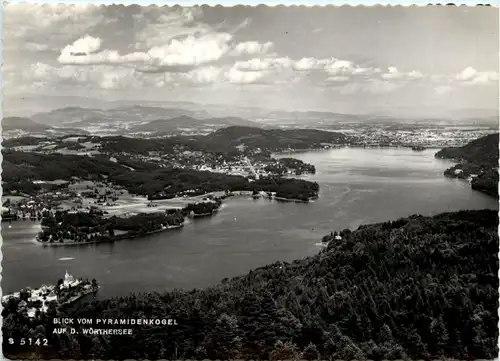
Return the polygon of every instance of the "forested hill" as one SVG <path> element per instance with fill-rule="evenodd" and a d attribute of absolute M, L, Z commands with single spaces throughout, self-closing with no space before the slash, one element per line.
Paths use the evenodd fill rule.
<path fill-rule="evenodd" d="M 82 134 L 88 134 L 88 132 L 84 130 L 62 127 L 52 127 L 45 124 L 39 123 L 34 121 L 29 118 L 21 117 L 5 117 L 1 119 L 2 132 L 3 131 L 5 136 L 9 137 L 12 132 L 26 134 L 53 137 L 75 133 Z"/>
<path fill-rule="evenodd" d="M 168 119 L 160 119 L 136 126 L 129 130 L 133 133 L 136 132 L 175 132 L 180 129 L 187 128 L 207 127 L 209 125 L 220 127 L 236 125 L 254 127 L 258 127 L 259 123 L 246 120 L 241 118 L 235 117 L 209 118 L 198 119 L 185 115 Z"/>
<path fill-rule="evenodd" d="M 436 153 L 436 157 L 456 160 L 458 162 L 463 163 L 467 162 L 482 165 L 494 167 L 498 167 L 499 151 L 499 135 L 497 132 L 496 134 L 492 134 L 476 139 L 461 147 L 451 147 L 445 148 Z"/>
<path fill-rule="evenodd" d="M 323 144 L 346 144 L 350 138 L 342 133 L 317 130 L 313 129 L 263 129 L 251 127 L 237 126 L 233 126 L 218 130 L 209 134 L 203 138 L 204 143 L 212 145 L 225 144 L 235 147 L 242 145 L 251 148 L 260 148 L 273 151 L 283 150 L 288 148 L 297 149 L 319 148 Z"/>
<path fill-rule="evenodd" d="M 354 231 L 340 231 L 341 241 L 332 234 L 324 240 L 331 240 L 327 248 L 315 256 L 289 263 L 280 262 L 252 271 L 244 276 L 224 281 L 215 287 L 199 290 L 134 295 L 93 302 L 73 310 L 60 311 L 60 317 L 110 318 L 177 318 L 178 326 L 137 327 L 131 336 L 50 336 L 49 344 L 59 348 L 42 352 L 55 352 L 58 358 L 169 359 L 174 357 L 188 359 L 292 359 L 298 356 L 307 359 L 403 359 L 453 358 L 458 359 L 493 359 L 498 353 L 498 256 L 498 217 L 494 210 L 480 210 L 440 214 L 433 217 L 414 216 L 389 222 L 363 226 Z M 18 321 L 4 309 L 4 341 L 12 334 L 23 334 L 36 327 L 21 317 Z M 50 334 L 54 326 L 49 319 L 41 319 L 36 332 Z M 4 354 L 16 352 L 15 347 L 4 343 Z"/>
<path fill-rule="evenodd" d="M 2 131 L 23 130 L 29 132 L 35 132 L 44 131 L 50 129 L 50 127 L 46 125 L 35 122 L 28 118 L 18 117 L 6 117 L 1 119 Z"/>
<path fill-rule="evenodd" d="M 98 138 L 94 137 L 93 141 L 102 143 L 103 151 L 120 152 L 127 152 L 133 149 L 135 153 L 144 154 L 153 151 L 169 151 L 175 147 L 181 145 L 192 150 L 202 150 L 206 152 L 215 152 L 230 153 L 239 152 L 237 147 L 242 146 L 252 150 L 259 149 L 269 151 L 281 151 L 289 149 L 307 149 L 320 148 L 324 145 L 347 145 L 352 138 L 341 133 L 309 129 L 264 129 L 255 127 L 239 126 L 230 126 L 203 136 L 180 136 L 164 138 L 140 139 L 141 138 L 109 137 Z"/>
<path fill-rule="evenodd" d="M 471 188 L 480 191 L 490 195 L 498 197 L 498 187 L 499 177 L 498 173 L 499 151 L 499 134 L 495 133 L 475 140 L 462 147 L 455 147 L 445 148 L 437 152 L 435 156 L 439 158 L 452 159 L 458 162 L 458 164 L 446 170 L 444 174 L 449 177 L 466 179 L 472 177 Z"/>

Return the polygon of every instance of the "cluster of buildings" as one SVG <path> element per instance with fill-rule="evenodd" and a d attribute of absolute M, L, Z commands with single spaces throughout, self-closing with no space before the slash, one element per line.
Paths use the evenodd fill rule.
<path fill-rule="evenodd" d="M 2 304 L 6 304 L 11 299 L 19 299 L 18 310 L 20 312 L 26 311 L 29 318 L 35 318 L 37 311 L 46 313 L 51 302 L 58 304 L 74 300 L 72 299 L 64 298 L 61 303 L 60 297 L 61 291 L 68 290 L 72 288 L 77 289 L 80 285 L 81 289 L 77 296 L 80 297 L 84 294 L 91 292 L 94 286 L 89 282 L 85 282 L 75 278 L 66 271 L 64 279 L 57 285 L 43 285 L 37 289 L 28 289 L 8 295 L 2 296 Z"/>
<path fill-rule="evenodd" d="M 415 145 L 439 148 L 451 146 L 461 146 L 473 140 L 494 132 L 486 129 L 466 130 L 461 131 L 456 129 L 437 128 L 421 129 L 394 129 L 366 127 L 355 131 L 352 134 L 357 136 L 358 140 L 353 146 L 411 146 Z"/>

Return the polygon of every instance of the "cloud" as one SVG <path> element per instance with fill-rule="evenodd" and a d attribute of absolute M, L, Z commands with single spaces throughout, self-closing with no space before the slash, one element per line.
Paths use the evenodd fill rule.
<path fill-rule="evenodd" d="M 63 87 L 72 87 L 110 90 L 154 88 L 161 87 L 169 85 L 175 81 L 175 77 L 168 73 L 152 74 L 146 74 L 139 72 L 132 68 L 119 68 L 109 65 L 90 65 L 85 67 L 70 65 L 56 66 L 52 66 L 48 64 L 37 62 L 29 67 L 26 71 L 22 73 L 21 83 L 26 84 L 22 89 L 28 92 L 28 83 L 32 90 L 48 89 L 59 90 Z"/>
<path fill-rule="evenodd" d="M 419 71 L 413 70 L 409 72 L 403 72 L 399 71 L 397 67 L 391 66 L 389 66 L 387 72 L 381 74 L 381 78 L 384 80 L 388 81 L 405 80 L 407 81 L 412 80 L 418 80 L 424 78 L 424 74 L 423 74 Z"/>
<path fill-rule="evenodd" d="M 456 75 L 456 79 L 459 80 L 463 81 L 467 81 L 471 80 L 475 75 L 476 77 L 477 72 L 474 68 L 470 67 L 467 67 L 458 74 Z"/>
<path fill-rule="evenodd" d="M 332 75 L 347 74 L 352 72 L 354 66 L 352 62 L 351 61 L 341 60 L 335 60 L 325 66 L 325 71 Z"/>
<path fill-rule="evenodd" d="M 59 25 L 64 22 L 78 22 L 81 20 L 87 20 L 92 17 L 92 13 L 98 9 L 96 5 L 86 4 L 70 5 L 45 3 L 41 4 L 13 3 L 7 3 L 3 5 L 6 16 L 4 18 L 6 28 L 17 33 L 18 35 L 25 34 L 31 31 L 41 31 Z"/>
<path fill-rule="evenodd" d="M 419 71 L 416 71 L 414 70 L 410 72 L 405 75 L 410 79 L 421 79 L 425 76 Z"/>
<path fill-rule="evenodd" d="M 323 69 L 327 65 L 330 60 L 326 59 L 306 58 L 302 58 L 292 63 L 294 64 L 293 65 L 293 69 L 299 71 L 309 71 L 317 69 Z"/>
<path fill-rule="evenodd" d="M 31 42 L 27 42 L 29 43 L 25 43 L 24 45 L 26 49 L 34 52 L 38 52 L 45 51 L 49 50 L 49 46 L 46 44 L 42 44 Z"/>
<path fill-rule="evenodd" d="M 137 52 L 122 54 L 115 50 L 100 50 L 102 43 L 101 39 L 87 35 L 64 47 L 61 51 L 58 61 L 62 64 L 87 65 L 92 64 L 130 64 L 137 63 L 142 65 L 142 72 L 155 72 L 170 71 L 170 68 L 177 67 L 179 71 L 188 71 L 195 67 L 217 61 L 226 55 L 237 55 L 258 53 L 270 48 L 270 43 L 261 44 L 257 42 L 234 43 L 232 34 L 226 33 L 209 33 L 201 36 L 188 35 L 182 39 L 172 39 L 166 44 L 153 47 L 146 52 Z M 184 69 L 178 67 L 185 67 Z"/>
<path fill-rule="evenodd" d="M 399 70 L 395 67 L 392 66 L 388 68 L 388 72 L 382 74 L 381 77 L 382 79 L 389 80 L 399 79 L 403 77 L 404 75 L 403 73 L 399 72 Z"/>
<path fill-rule="evenodd" d="M 72 63 L 72 58 L 81 59 L 87 56 L 91 56 L 91 55 L 99 50 L 102 42 L 100 38 L 97 38 L 87 35 L 62 48 L 58 61 L 62 63 Z"/>
<path fill-rule="evenodd" d="M 251 20 L 250 18 L 246 18 L 246 19 L 235 27 L 230 31 L 232 34 L 236 33 L 243 29 L 247 27 L 251 24 Z"/>
<path fill-rule="evenodd" d="M 192 83 L 197 84 L 210 84 L 216 82 L 219 77 L 221 73 L 221 69 L 213 66 L 208 66 L 189 71 L 188 73 L 182 74 L 182 77 Z"/>
<path fill-rule="evenodd" d="M 161 46 L 169 42 L 173 39 L 190 35 L 203 35 L 212 31 L 211 27 L 199 21 L 203 16 L 203 12 L 201 8 L 195 7 L 185 7 L 175 10 L 171 8 L 166 11 L 156 7 L 142 7 L 140 13 L 133 16 L 135 21 L 139 29 L 135 34 L 135 48 L 145 50 L 157 46 Z"/>
<path fill-rule="evenodd" d="M 349 95 L 357 93 L 384 94 L 390 93 L 395 91 L 403 86 L 405 84 L 392 82 L 384 80 L 376 79 L 371 79 L 364 82 L 350 82 L 348 83 L 340 89 L 340 93 L 345 95 Z"/>
<path fill-rule="evenodd" d="M 495 82 L 498 82 L 499 77 L 498 72 L 492 71 L 480 72 L 475 69 L 471 67 L 467 67 L 455 76 L 455 79 L 468 85 L 479 84 L 487 84 Z"/>
<path fill-rule="evenodd" d="M 308 83 L 319 85 L 323 85 L 324 81 L 332 83 L 337 82 L 337 83 L 346 82 L 352 80 L 364 80 L 373 75 L 380 73 L 380 69 L 376 68 L 360 66 L 351 61 L 334 58 L 329 58 L 321 59 L 310 57 L 301 58 L 296 60 L 286 57 L 271 57 L 269 58 L 255 58 L 248 60 L 235 62 L 233 69 L 239 72 L 254 72 L 254 77 L 260 79 L 265 76 L 267 77 L 271 75 L 275 77 L 274 84 L 283 83 L 292 79 L 296 82 L 307 78 Z M 413 76 L 417 77 L 417 72 L 414 72 Z"/>
<path fill-rule="evenodd" d="M 254 83 L 264 77 L 266 73 L 262 71 L 241 71 L 237 69 L 237 68 L 233 66 L 225 73 L 225 78 L 229 83 L 244 84 Z"/>
<path fill-rule="evenodd" d="M 327 78 L 326 80 L 332 82 L 345 82 L 349 80 L 349 78 L 348 76 L 344 76 L 340 75 L 342 76 L 332 76 Z"/>
<path fill-rule="evenodd" d="M 182 40 L 173 40 L 167 45 L 155 47 L 149 50 L 147 54 L 152 58 L 155 65 L 166 66 L 189 65 L 198 65 L 218 60 L 229 51 L 230 47 L 229 43 L 233 36 L 227 33 L 217 33 L 215 34 L 210 34 L 197 38 L 193 36 L 189 36 Z"/>
<path fill-rule="evenodd" d="M 235 68 L 240 71 L 261 71 L 274 69 L 277 70 L 287 69 L 291 69 L 293 65 L 293 61 L 287 57 L 281 57 L 279 58 L 254 58 L 249 60 L 236 62 L 234 65 Z"/>
<path fill-rule="evenodd" d="M 231 55 L 236 56 L 246 55 L 250 55 L 263 54 L 268 52 L 273 46 L 272 42 L 267 42 L 262 44 L 258 42 L 254 41 L 248 41 L 237 44 L 231 52 Z"/>
<path fill-rule="evenodd" d="M 499 76 L 497 72 L 489 71 L 491 72 L 481 72 L 477 74 L 474 78 L 470 80 L 470 84 L 487 84 L 496 82 L 497 83 L 499 79 Z"/>
<path fill-rule="evenodd" d="M 62 39 L 71 38 L 95 26 L 103 21 L 102 7 L 94 5 L 88 4 L 69 5 L 65 4 L 50 4 L 6 3 L 4 6 L 4 49 L 16 51 L 20 44 L 29 44 L 25 48 L 32 51 L 41 51 L 40 46 L 34 45 L 46 43 L 48 38 L 53 46 Z"/>

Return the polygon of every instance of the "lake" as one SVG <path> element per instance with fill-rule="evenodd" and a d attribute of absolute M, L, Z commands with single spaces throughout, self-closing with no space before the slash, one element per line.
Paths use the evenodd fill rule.
<path fill-rule="evenodd" d="M 234 198 L 226 200 L 222 209 L 213 218 L 190 220 L 182 230 L 161 233 L 144 238 L 97 245 L 62 247 L 43 247 L 33 240 L 40 226 L 30 221 L 13 221 L 10 229 L 5 221 L 2 225 L 3 244 L 2 279 L 3 294 L 12 293 L 26 286 L 37 287 L 43 284 L 54 284 L 67 271 L 77 277 L 96 278 L 101 285 L 98 298 L 123 295 L 133 292 L 161 291 L 176 288 L 189 289 L 203 287 L 217 283 L 223 278 L 242 275 L 252 269 L 278 260 L 289 261 L 315 254 L 321 249 L 320 241 L 323 236 L 333 230 L 356 227 L 361 224 L 392 220 L 413 214 L 431 215 L 443 212 L 464 209 L 498 208 L 497 200 L 481 193 L 471 190 L 467 182 L 445 178 L 442 172 L 453 164 L 449 161 L 434 159 L 434 149 L 417 152 L 404 148 L 377 149 L 343 148 L 334 150 L 294 153 L 294 157 L 315 165 L 317 170 L 315 175 L 304 177 L 320 184 L 320 198 L 311 203 L 281 203 L 264 199 Z"/>

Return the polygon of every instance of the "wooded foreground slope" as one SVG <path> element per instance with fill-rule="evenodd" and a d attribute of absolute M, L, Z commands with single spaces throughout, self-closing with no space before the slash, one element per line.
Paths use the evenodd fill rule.
<path fill-rule="evenodd" d="M 203 359 L 289 359 L 300 356 L 305 359 L 403 359 L 427 359 L 445 357 L 460 359 L 493 359 L 498 353 L 498 256 L 498 212 L 488 210 L 446 213 L 431 217 L 413 216 L 395 221 L 363 226 L 354 231 L 341 231 L 342 240 L 332 240 L 326 249 L 315 256 L 289 263 L 280 262 L 254 270 L 244 276 L 222 281 L 220 285 L 202 290 L 139 294 L 93 302 L 73 310 L 58 310 L 59 316 L 94 318 L 176 318 L 180 326 L 137 326 L 132 336 L 51 336 L 49 343 L 59 358 L 168 359 L 180 358 Z M 26 328 L 35 329 L 24 319 L 15 317 L 4 311 L 4 340 Z M 37 332 L 50 335 L 54 326 L 49 318 L 39 320 Z M 4 344 L 4 353 L 15 352 L 11 345 Z"/>

